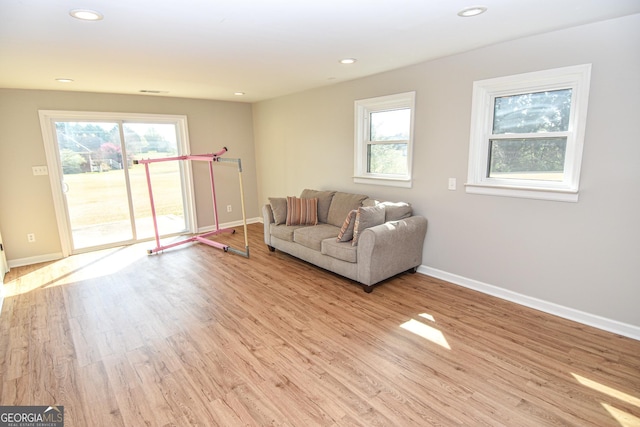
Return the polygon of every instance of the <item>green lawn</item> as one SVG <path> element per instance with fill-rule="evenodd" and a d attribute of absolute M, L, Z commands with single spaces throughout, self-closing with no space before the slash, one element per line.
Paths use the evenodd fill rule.
<path fill-rule="evenodd" d="M 65 175 L 64 180 L 70 189 L 66 194 L 72 226 L 80 227 L 112 222 L 129 220 L 129 211 L 125 186 L 125 179 L 124 170 L 110 170 L 112 171 L 74 174 Z M 183 204 L 179 166 L 179 162 L 160 162 L 150 164 L 151 177 L 156 211 L 157 216 L 166 215 L 183 216 Z M 134 210 L 136 218 L 151 217 L 150 202 L 144 165 L 133 165 L 129 170 Z"/>

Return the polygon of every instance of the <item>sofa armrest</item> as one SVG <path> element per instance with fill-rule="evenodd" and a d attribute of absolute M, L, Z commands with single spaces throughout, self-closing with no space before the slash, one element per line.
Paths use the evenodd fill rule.
<path fill-rule="evenodd" d="M 417 267 L 422 264 L 422 255 L 427 226 L 427 218 L 420 216 L 414 216 L 401 220 L 387 222 L 381 225 L 365 229 L 361 234 L 358 241 L 357 257 L 358 269 L 358 281 L 366 285 L 371 285 L 405 271 Z"/>
<path fill-rule="evenodd" d="M 271 246 L 270 237 L 270 225 L 275 222 L 274 219 L 272 210 L 270 204 L 265 204 L 262 208 L 263 221 L 264 233 L 264 240 L 265 244 Z"/>

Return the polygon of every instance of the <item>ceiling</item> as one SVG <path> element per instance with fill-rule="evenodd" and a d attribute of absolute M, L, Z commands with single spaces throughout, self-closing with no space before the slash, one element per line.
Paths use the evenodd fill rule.
<path fill-rule="evenodd" d="M 370 75 L 512 39 L 632 14 L 640 13 L 640 0 L 478 0 L 489 9 L 482 15 L 465 19 L 456 15 L 461 9 L 476 4 L 476 0 L 112 0 L 0 0 L 0 87 L 137 94 L 144 90 L 161 92 L 151 95 L 253 102 Z M 76 20 L 68 12 L 77 8 L 98 10 L 105 18 L 92 22 Z M 344 58 L 356 58 L 357 62 L 348 66 L 338 62 Z M 74 79 L 72 83 L 59 83 L 56 78 Z"/>

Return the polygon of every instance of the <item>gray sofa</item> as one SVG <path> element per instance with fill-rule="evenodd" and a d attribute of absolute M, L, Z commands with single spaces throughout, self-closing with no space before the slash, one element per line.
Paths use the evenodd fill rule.
<path fill-rule="evenodd" d="M 262 209 L 264 224 L 264 240 L 271 251 L 279 250 L 320 267 L 361 283 L 366 292 L 371 292 L 375 284 L 402 272 L 415 272 L 422 262 L 422 252 L 428 221 L 422 216 L 413 215 L 411 204 L 382 202 L 363 195 L 333 191 L 321 191 L 305 189 L 299 198 L 270 198 L 268 203 Z M 303 206 L 302 215 L 307 221 L 297 225 L 301 201 Z M 313 221 L 317 203 L 317 224 Z"/>

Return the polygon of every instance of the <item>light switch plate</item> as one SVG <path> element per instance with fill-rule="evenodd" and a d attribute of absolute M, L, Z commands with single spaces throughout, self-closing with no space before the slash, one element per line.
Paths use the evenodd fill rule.
<path fill-rule="evenodd" d="M 448 183 L 448 189 L 451 190 L 456 190 L 457 186 L 456 178 L 449 178 Z"/>

